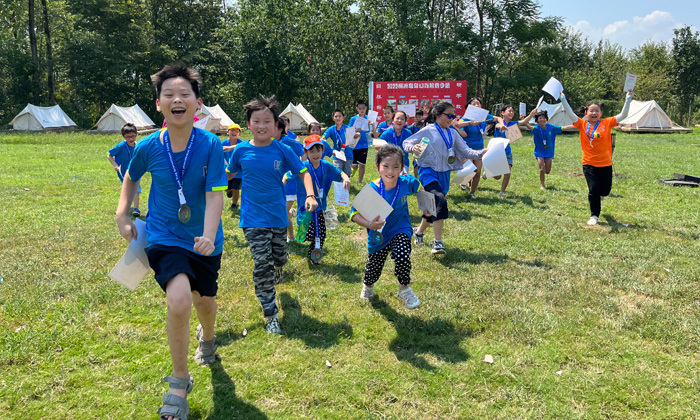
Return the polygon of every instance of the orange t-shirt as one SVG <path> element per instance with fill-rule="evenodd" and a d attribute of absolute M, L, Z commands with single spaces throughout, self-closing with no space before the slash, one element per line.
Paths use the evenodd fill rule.
<path fill-rule="evenodd" d="M 582 165 L 589 165 L 597 167 L 604 167 L 612 165 L 612 141 L 611 136 L 613 128 L 618 125 L 615 117 L 601 119 L 596 131 L 601 136 L 591 141 L 587 133 L 588 129 L 593 136 L 593 128 L 595 124 L 589 125 L 588 121 L 579 118 L 573 125 L 579 130 L 580 136 L 580 140 L 583 154 L 582 159 Z"/>

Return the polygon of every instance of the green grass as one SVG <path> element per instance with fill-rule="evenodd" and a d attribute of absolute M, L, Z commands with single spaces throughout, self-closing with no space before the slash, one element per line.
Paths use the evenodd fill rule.
<path fill-rule="evenodd" d="M 587 192 L 580 165 L 580 144 L 575 136 L 560 136 L 548 191 L 541 191 L 529 136 L 512 145 L 515 161 L 508 199 L 497 199 L 499 180 L 483 181 L 473 201 L 456 189 L 448 195 L 451 214 L 445 229 L 446 257 L 433 259 L 427 247 L 413 248 L 413 288 L 423 304 L 418 310 L 406 311 L 398 297 L 392 262 L 388 262 L 371 303 L 358 300 L 366 256 L 365 233 L 347 220 L 348 209 L 340 208 L 340 229 L 330 231 L 322 267 L 313 269 L 305 263 L 305 247 L 293 245 L 284 283 L 277 288 L 285 337 L 265 334 L 260 306 L 253 292 L 252 261 L 236 215 L 224 210 L 225 247 L 220 279 L 217 333 L 222 362 L 205 369 L 189 361 L 196 388 L 190 396 L 191 419 L 216 419 L 583 418 L 700 418 L 700 289 L 699 285 L 700 189 L 664 187 L 658 180 L 676 172 L 700 175 L 700 132 L 684 135 L 618 135 L 612 196 L 604 202 L 600 226 L 588 227 Z M 120 185 L 105 155 L 119 136 L 68 134 L 0 134 L 0 277 L 0 419 L 154 419 L 166 386 L 158 381 L 171 371 L 166 340 L 164 295 L 150 276 L 133 294 L 106 276 L 126 248 L 113 221 Z M 145 210 L 150 181 L 144 180 L 141 210 Z M 419 221 L 417 206 L 412 200 L 412 221 Z M 494 356 L 493 365 L 480 361 L 486 353 Z"/>

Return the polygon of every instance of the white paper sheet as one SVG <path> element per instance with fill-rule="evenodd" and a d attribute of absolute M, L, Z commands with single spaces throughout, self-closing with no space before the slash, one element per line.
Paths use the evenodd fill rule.
<path fill-rule="evenodd" d="M 367 118 L 363 118 L 358 116 L 355 120 L 353 126 L 357 131 L 369 131 L 369 122 Z"/>
<path fill-rule="evenodd" d="M 147 234 L 145 228 L 145 223 L 140 219 L 136 219 L 134 224 L 137 231 L 137 240 L 132 239 L 129 243 L 128 247 L 124 255 L 109 274 L 110 278 L 132 291 L 134 291 L 149 271 L 149 264 L 145 249 L 147 245 Z"/>
<path fill-rule="evenodd" d="M 202 129 L 203 130 L 204 130 L 209 120 L 210 116 L 206 116 L 206 117 L 199 120 L 193 123 L 193 127 Z"/>
<path fill-rule="evenodd" d="M 343 187 L 343 182 L 333 182 L 335 204 L 343 206 L 349 206 L 350 200 L 349 191 Z"/>
<path fill-rule="evenodd" d="M 539 110 L 539 108 L 542 103 L 544 99 L 544 96 L 540 96 L 542 97 L 538 100 L 537 106 L 534 108 Z"/>
<path fill-rule="evenodd" d="M 521 119 L 526 115 L 526 103 L 519 102 L 519 112 Z"/>
<path fill-rule="evenodd" d="M 427 211 L 432 217 L 437 215 L 435 199 L 435 194 L 425 191 L 418 191 L 416 195 L 419 209 L 423 211 Z"/>
<path fill-rule="evenodd" d="M 373 139 L 373 145 L 376 146 L 381 147 L 387 144 L 388 143 L 384 140 L 380 139 Z"/>
<path fill-rule="evenodd" d="M 502 138 L 492 138 L 487 145 L 488 151 L 483 155 L 482 159 L 484 172 L 488 178 L 510 173 L 510 168 L 508 164 L 505 152 L 505 148 L 509 143 L 508 139 Z"/>
<path fill-rule="evenodd" d="M 367 184 L 357 195 L 351 205 L 366 219 L 370 221 L 375 219 L 379 215 L 381 220 L 385 220 L 393 210 L 390 204 L 376 191 L 372 188 L 371 184 Z"/>
<path fill-rule="evenodd" d="M 511 143 L 523 137 L 522 133 L 518 125 L 514 123 L 514 125 L 507 127 L 505 134 L 506 138 L 510 140 L 510 144 Z"/>
<path fill-rule="evenodd" d="M 635 86 L 637 81 L 637 76 L 633 74 L 629 73 L 627 73 L 625 81 L 624 89 L 623 90 L 624 92 L 628 92 L 630 90 L 634 89 Z"/>
<path fill-rule="evenodd" d="M 344 151 L 334 150 L 333 152 L 333 156 L 342 161 L 346 161 L 346 159 Z"/>
<path fill-rule="evenodd" d="M 359 141 L 359 138 L 355 139 L 354 137 L 356 132 L 355 128 L 351 127 L 347 127 L 349 128 L 346 128 L 345 135 L 346 147 L 355 147 Z"/>
<path fill-rule="evenodd" d="M 378 116 L 378 112 L 373 110 L 369 110 L 367 114 L 367 117 L 370 123 L 376 123 Z"/>
<path fill-rule="evenodd" d="M 561 92 L 564 90 L 562 85 L 560 81 L 553 77 L 551 77 L 544 87 L 541 89 L 553 96 L 555 100 L 559 100 Z"/>
<path fill-rule="evenodd" d="M 398 110 L 401 111 L 405 112 L 408 117 L 415 117 L 416 108 L 415 104 L 405 104 L 403 105 L 398 105 Z"/>
<path fill-rule="evenodd" d="M 463 184 L 472 179 L 475 175 L 476 167 L 472 161 L 467 161 L 462 169 L 456 172 L 451 179 L 451 183 L 458 184 Z"/>
<path fill-rule="evenodd" d="M 463 118 L 466 118 L 472 121 L 486 121 L 489 113 L 487 109 L 480 108 L 475 106 L 469 105 L 467 108 Z"/>

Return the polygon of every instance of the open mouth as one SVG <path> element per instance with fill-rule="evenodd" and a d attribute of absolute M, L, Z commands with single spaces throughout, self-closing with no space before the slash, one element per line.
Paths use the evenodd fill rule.
<path fill-rule="evenodd" d="M 185 108 L 180 107 L 176 107 L 171 110 L 172 114 L 176 117 L 180 117 L 184 115 L 186 111 Z"/>

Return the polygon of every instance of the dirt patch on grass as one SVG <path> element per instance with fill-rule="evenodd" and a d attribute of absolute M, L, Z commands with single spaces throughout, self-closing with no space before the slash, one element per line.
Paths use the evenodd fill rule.
<path fill-rule="evenodd" d="M 579 172 L 567 172 L 567 175 L 571 177 L 580 178 L 584 177 L 583 173 Z"/>

